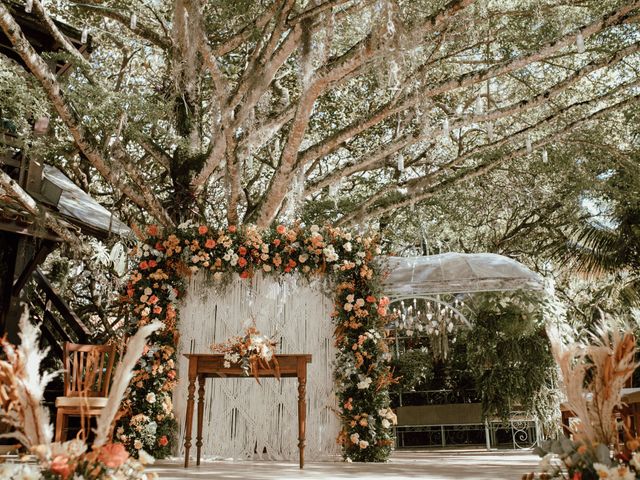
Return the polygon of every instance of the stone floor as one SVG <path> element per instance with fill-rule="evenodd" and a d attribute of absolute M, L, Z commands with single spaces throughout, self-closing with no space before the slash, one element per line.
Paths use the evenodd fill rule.
<path fill-rule="evenodd" d="M 407 451 L 395 452 L 387 464 L 361 464 L 338 462 L 309 462 L 301 472 L 294 462 L 245 461 L 205 461 L 199 467 L 191 466 L 187 469 L 182 468 L 182 459 L 160 461 L 149 470 L 159 473 L 160 479 L 217 479 L 257 480 L 282 479 L 315 479 L 386 480 L 419 478 L 424 479 L 466 479 L 470 480 L 499 479 L 519 480 L 524 473 L 534 471 L 539 459 L 529 451 L 442 450 L 428 450 L 424 451 Z"/>

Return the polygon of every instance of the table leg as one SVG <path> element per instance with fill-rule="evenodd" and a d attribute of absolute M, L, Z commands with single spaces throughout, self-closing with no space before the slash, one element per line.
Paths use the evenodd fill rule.
<path fill-rule="evenodd" d="M 306 364 L 304 364 L 303 372 L 298 374 L 298 420 L 299 440 L 298 444 L 299 450 L 299 466 L 302 470 L 304 466 L 304 453 L 306 434 Z"/>
<path fill-rule="evenodd" d="M 198 382 L 199 386 L 198 393 L 197 432 L 196 440 L 197 454 L 197 465 L 200 466 L 201 452 L 201 448 L 203 444 L 202 438 L 203 434 L 204 403 L 205 383 L 205 377 L 202 375 L 198 375 Z"/>
<path fill-rule="evenodd" d="M 195 384 L 196 376 L 194 371 L 192 375 L 191 368 L 190 369 L 189 376 L 187 409 L 186 414 L 185 437 L 185 441 L 184 445 L 185 449 L 185 458 L 184 467 L 187 468 L 189 464 L 189 451 L 191 446 L 192 426 L 194 404 Z"/>

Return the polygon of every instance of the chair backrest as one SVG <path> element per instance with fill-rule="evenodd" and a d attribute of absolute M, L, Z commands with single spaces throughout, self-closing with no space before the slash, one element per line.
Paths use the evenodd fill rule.
<path fill-rule="evenodd" d="M 65 372 L 64 376 L 65 396 L 75 396 L 104 397 L 108 396 L 111 376 L 115 358 L 116 344 L 106 345 L 91 345 L 77 344 L 66 342 L 64 348 L 64 354 L 63 359 Z"/>

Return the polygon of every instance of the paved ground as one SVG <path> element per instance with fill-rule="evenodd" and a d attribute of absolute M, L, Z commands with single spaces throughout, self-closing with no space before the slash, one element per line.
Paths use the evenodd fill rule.
<path fill-rule="evenodd" d="M 361 464 L 338 462 L 312 462 L 307 464 L 302 472 L 295 463 L 259 461 L 205 461 L 199 467 L 191 466 L 185 470 L 180 459 L 160 461 L 150 470 L 158 473 L 161 479 L 223 479 L 227 480 L 326 479 L 375 480 L 414 479 L 464 479 L 468 480 L 503 479 L 519 480 L 524 473 L 534 471 L 539 459 L 529 451 L 525 451 L 441 450 L 395 452 L 389 462 L 384 464 Z"/>

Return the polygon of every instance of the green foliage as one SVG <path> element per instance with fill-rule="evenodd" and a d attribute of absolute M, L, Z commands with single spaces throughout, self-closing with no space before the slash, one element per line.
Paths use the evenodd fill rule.
<path fill-rule="evenodd" d="M 394 359 L 391 364 L 395 377 L 399 379 L 399 383 L 393 385 L 391 389 L 392 393 L 407 392 L 415 390 L 415 387 L 422 383 L 427 384 L 433 379 L 433 367 L 431 355 L 426 351 L 420 349 L 418 350 L 408 350 L 401 354 L 399 358 Z"/>
<path fill-rule="evenodd" d="M 475 298 L 473 304 L 475 311 L 474 326 L 467 336 L 467 362 L 475 378 L 476 387 L 481 397 L 484 415 L 505 418 L 514 410 L 522 410 L 533 412 L 539 410 L 540 392 L 548 386 L 550 379 L 554 378 L 554 365 L 542 320 L 542 311 L 540 299 L 533 294 L 521 292 L 516 295 L 497 294 L 484 294 Z"/>

